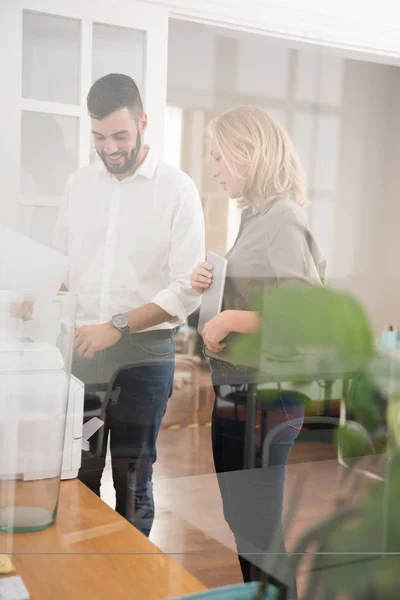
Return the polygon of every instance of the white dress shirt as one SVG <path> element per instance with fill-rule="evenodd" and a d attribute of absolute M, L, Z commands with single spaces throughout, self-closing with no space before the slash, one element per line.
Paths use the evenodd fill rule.
<path fill-rule="evenodd" d="M 70 269 L 65 283 L 69 291 L 76 293 L 78 301 L 77 326 L 108 322 L 115 314 L 128 312 L 152 301 L 177 319 L 172 323 L 164 323 L 150 329 L 168 329 L 184 321 L 200 304 L 200 296 L 190 287 L 190 275 L 193 268 L 204 259 L 204 217 L 198 191 L 193 181 L 183 172 L 158 160 L 150 148 L 145 160 L 133 175 L 120 181 L 108 172 L 101 161 L 83 168 L 72 175 L 67 184 L 56 230 L 54 244 L 57 249 L 69 257 Z"/>

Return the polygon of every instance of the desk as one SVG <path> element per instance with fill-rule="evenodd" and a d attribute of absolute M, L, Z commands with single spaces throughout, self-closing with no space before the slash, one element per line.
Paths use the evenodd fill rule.
<path fill-rule="evenodd" d="M 78 480 L 61 482 L 60 502 L 57 522 L 54 526 L 42 532 L 18 534 L 0 534 L 0 553 L 9 553 L 12 542 L 12 559 L 33 600 L 159 600 L 202 591 L 206 588 L 171 558 L 163 553 L 129 523 L 117 514 Z"/>

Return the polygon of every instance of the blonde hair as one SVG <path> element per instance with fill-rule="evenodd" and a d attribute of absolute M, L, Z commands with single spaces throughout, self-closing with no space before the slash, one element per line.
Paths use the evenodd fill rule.
<path fill-rule="evenodd" d="M 307 202 L 307 191 L 306 178 L 297 153 L 287 132 L 263 109 L 255 106 L 239 106 L 226 112 L 209 123 L 209 132 L 211 137 L 215 136 L 222 157 L 232 174 L 242 179 L 244 183 L 243 198 L 257 209 L 261 208 L 271 201 L 286 196 L 292 197 L 301 207 Z"/>

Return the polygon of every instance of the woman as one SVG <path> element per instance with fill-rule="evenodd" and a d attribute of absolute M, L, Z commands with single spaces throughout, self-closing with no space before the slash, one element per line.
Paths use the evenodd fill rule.
<path fill-rule="evenodd" d="M 291 447 L 301 428 L 303 409 L 295 392 L 277 390 L 261 393 L 255 384 L 261 380 L 261 374 L 254 369 L 233 363 L 229 351 L 230 344 L 237 335 L 257 332 L 260 326 L 260 315 L 253 310 L 254 299 L 265 291 L 285 284 L 300 283 L 320 283 L 323 279 L 324 261 L 308 227 L 302 206 L 307 202 L 305 177 L 295 150 L 286 132 L 261 107 L 241 106 L 224 113 L 210 124 L 212 174 L 232 197 L 238 199 L 242 212 L 241 225 L 234 245 L 227 255 L 228 265 L 222 312 L 205 325 L 203 335 L 206 353 L 210 358 L 215 396 L 212 436 L 213 453 L 226 519 L 234 534 L 244 581 L 259 580 L 266 553 L 270 553 L 269 575 L 288 584 L 293 584 L 285 574 L 285 553 L 281 523 L 283 496 L 284 470 Z M 213 284 L 212 266 L 202 262 L 192 273 L 191 285 L 200 294 Z M 259 467 L 262 444 L 267 433 L 280 424 L 284 424 L 273 438 L 269 451 L 268 468 L 248 470 L 249 465 Z M 256 429 L 245 440 L 246 409 L 251 401 L 257 403 Z M 248 448 L 256 445 L 256 457 L 249 456 Z"/>

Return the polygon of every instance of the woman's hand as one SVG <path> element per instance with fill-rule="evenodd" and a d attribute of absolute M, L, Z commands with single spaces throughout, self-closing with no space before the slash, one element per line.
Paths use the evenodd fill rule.
<path fill-rule="evenodd" d="M 220 352 L 228 345 L 222 341 L 232 332 L 243 334 L 255 334 L 260 328 L 260 318 L 257 312 L 252 311 L 230 310 L 225 310 L 205 324 L 202 335 L 204 342 L 208 349 L 214 352 Z"/>
<path fill-rule="evenodd" d="M 223 312 L 209 320 L 204 327 L 202 334 L 203 340 L 207 348 L 211 351 L 217 353 L 221 351 L 228 346 L 223 341 L 231 331 L 227 322 L 227 312 Z"/>
<path fill-rule="evenodd" d="M 214 266 L 209 263 L 203 262 L 198 265 L 192 272 L 190 282 L 193 289 L 200 294 L 201 294 L 210 287 L 213 279 L 212 271 Z"/>

